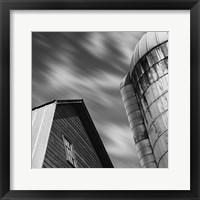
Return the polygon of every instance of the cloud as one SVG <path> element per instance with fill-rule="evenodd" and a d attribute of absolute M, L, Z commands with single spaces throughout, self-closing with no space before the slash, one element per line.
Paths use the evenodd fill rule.
<path fill-rule="evenodd" d="M 130 128 L 124 125 L 119 125 L 111 123 L 107 123 L 109 124 L 104 124 L 103 139 L 104 141 L 105 139 L 106 148 L 113 162 L 114 163 L 122 167 L 131 167 L 135 166 L 140 167 L 139 162 L 137 154 L 135 150 L 132 134 L 130 132 Z"/>
<path fill-rule="evenodd" d="M 140 167 L 137 155 L 131 134 L 128 122 L 121 98 L 119 87 L 121 81 L 129 69 L 131 58 L 135 45 L 144 33 L 140 32 L 75 32 L 56 32 L 52 33 L 48 32 L 38 33 L 34 32 L 32 45 L 33 49 L 32 60 L 32 97 L 33 107 L 38 106 L 49 101 L 56 99 L 62 99 L 83 98 L 96 127 L 115 167 Z"/>
<path fill-rule="evenodd" d="M 92 54 L 96 57 L 101 59 L 105 59 L 108 53 L 108 48 L 107 50 L 106 45 L 105 41 L 106 42 L 105 38 L 102 34 L 98 32 L 93 32 L 95 33 L 88 33 L 87 37 L 88 38 L 81 43 L 81 44 L 85 50 L 86 50 Z"/>

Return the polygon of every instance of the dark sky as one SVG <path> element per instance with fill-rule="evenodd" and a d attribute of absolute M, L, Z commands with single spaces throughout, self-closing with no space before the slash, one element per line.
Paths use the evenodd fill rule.
<path fill-rule="evenodd" d="M 89 112 L 111 159 L 115 167 L 140 167 L 138 158 L 123 105 L 120 93 L 120 82 L 129 70 L 130 63 L 134 48 L 136 44 L 145 32 L 34 32 L 32 35 L 32 99 L 32 106 L 34 107 L 56 99 L 64 99 L 83 98 Z"/>

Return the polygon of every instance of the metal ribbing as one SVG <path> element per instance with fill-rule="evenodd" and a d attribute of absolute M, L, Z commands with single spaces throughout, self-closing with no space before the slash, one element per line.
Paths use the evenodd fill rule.
<path fill-rule="evenodd" d="M 133 85 L 131 82 L 128 73 L 128 76 L 127 74 L 123 80 L 122 79 L 120 90 L 122 98 L 126 112 L 128 119 L 130 127 L 136 146 L 137 152 L 138 150 L 138 156 L 142 167 L 147 168 L 155 168 L 157 167 L 150 142 L 147 134 L 143 119 L 140 110 L 136 97 L 134 90 Z"/>
<path fill-rule="evenodd" d="M 137 43 L 133 53 L 132 62 L 130 68 L 130 69 L 131 74 L 135 66 L 141 57 L 142 57 L 149 51 L 156 46 L 166 41 L 168 41 L 168 32 L 148 32 L 142 36 L 141 40 Z"/>
<path fill-rule="evenodd" d="M 168 104 L 168 42 L 163 43 L 158 46 L 158 34 L 155 40 L 150 42 L 151 50 L 140 59 L 134 69 L 131 75 L 134 83 L 134 87 L 138 102 L 140 106 L 142 115 L 145 123 L 145 127 L 147 131 L 148 135 L 154 154 L 156 161 L 158 167 L 168 167 Z M 153 44 L 157 46 L 153 49 Z M 150 33 L 154 35 L 154 33 Z"/>

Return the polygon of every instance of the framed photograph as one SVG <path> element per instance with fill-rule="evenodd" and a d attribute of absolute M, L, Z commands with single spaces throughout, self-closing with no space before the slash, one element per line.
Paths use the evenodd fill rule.
<path fill-rule="evenodd" d="M 1 78 L 1 101 L 0 106 L 1 140 L 1 199 L 8 199 L 59 199 L 129 199 L 156 198 L 163 199 L 167 198 L 178 199 L 200 199 L 199 154 L 199 127 L 198 123 L 199 109 L 198 97 L 199 89 L 198 85 L 199 65 L 199 13 L 200 5 L 199 1 L 147 1 L 143 0 L 117 1 L 73 1 L 65 0 L 61 1 L 47 0 L 40 1 L 34 0 L 1 0 L 0 8 L 1 58 L 0 72 Z"/>

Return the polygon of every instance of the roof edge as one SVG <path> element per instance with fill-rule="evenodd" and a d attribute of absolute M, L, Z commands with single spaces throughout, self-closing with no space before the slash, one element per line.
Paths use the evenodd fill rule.
<path fill-rule="evenodd" d="M 62 99 L 61 99 L 50 101 L 46 103 L 40 105 L 33 108 L 32 107 L 32 111 L 40 108 L 45 106 L 56 102 L 60 104 L 63 103 L 82 103 L 83 101 L 83 99 L 81 98 L 79 99 L 64 99 L 66 100 Z"/>

